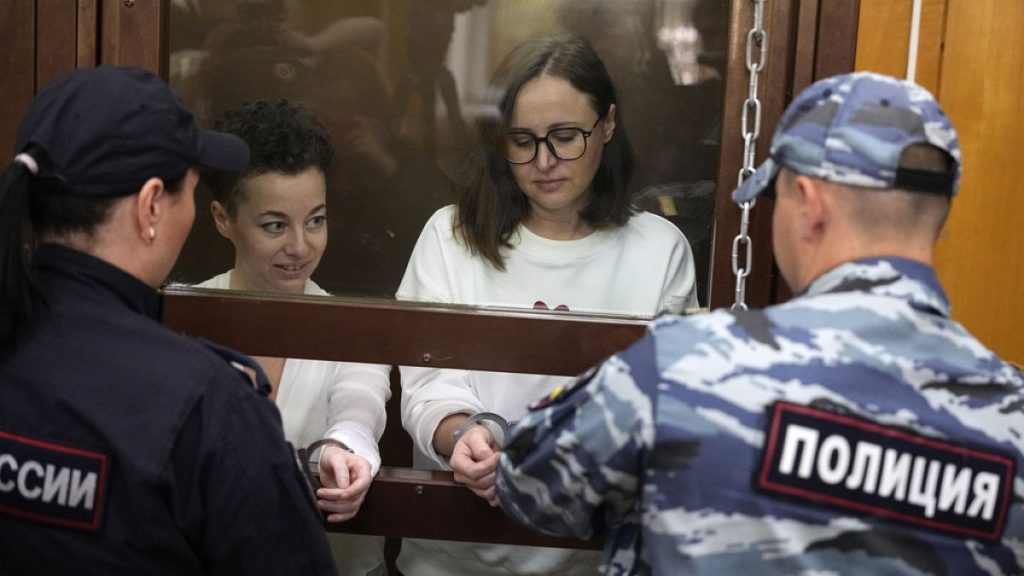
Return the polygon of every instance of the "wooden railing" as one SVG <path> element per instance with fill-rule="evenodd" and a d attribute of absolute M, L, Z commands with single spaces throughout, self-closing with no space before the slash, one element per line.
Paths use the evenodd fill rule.
<path fill-rule="evenodd" d="M 418 305 L 382 300 L 352 300 L 310 297 L 268 297 L 182 289 L 165 290 L 165 322 L 175 330 L 216 341 L 253 355 L 370 363 L 561 375 L 576 375 L 639 338 L 646 328 L 646 320 L 523 311 Z M 460 541 L 596 549 L 601 542 L 547 537 L 526 529 L 452 479 L 452 473 L 411 469 L 412 442 L 402 429 L 398 410 L 400 394 L 395 370 L 392 379 L 392 398 L 388 406 L 388 424 L 381 446 L 384 466 L 372 485 L 357 517 L 344 523 L 327 525 L 330 531 L 400 537 L 433 538 Z"/>

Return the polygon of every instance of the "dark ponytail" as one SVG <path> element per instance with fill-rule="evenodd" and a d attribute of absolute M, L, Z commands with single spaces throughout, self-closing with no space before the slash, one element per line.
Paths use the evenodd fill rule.
<path fill-rule="evenodd" d="M 28 209 L 28 196 L 35 177 L 29 167 L 21 162 L 15 161 L 0 176 L 0 355 L 4 355 L 12 349 L 19 329 L 28 323 L 31 317 L 33 294 L 41 289 L 35 274 L 31 259 L 34 241 L 31 222 Z"/>

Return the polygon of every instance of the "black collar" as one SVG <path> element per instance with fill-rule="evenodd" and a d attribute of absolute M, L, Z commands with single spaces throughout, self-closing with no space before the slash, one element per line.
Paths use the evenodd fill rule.
<path fill-rule="evenodd" d="M 105 261 L 80 251 L 54 244 L 43 244 L 37 248 L 34 257 L 35 265 L 44 279 L 43 284 L 47 287 L 46 277 L 54 277 L 94 287 L 98 292 L 105 293 L 120 301 L 131 310 L 159 321 L 162 320 L 162 298 L 157 291 L 123 270 Z"/>

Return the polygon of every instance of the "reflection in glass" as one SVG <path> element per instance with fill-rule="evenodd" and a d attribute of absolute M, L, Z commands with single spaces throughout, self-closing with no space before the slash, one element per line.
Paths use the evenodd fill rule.
<path fill-rule="evenodd" d="M 606 63 L 620 93 L 620 116 L 628 126 L 639 161 L 633 183 L 637 207 L 666 217 L 685 233 L 694 251 L 699 299 L 706 303 L 729 1 L 725 0 L 395 0 L 364 1 L 310 0 L 171 0 L 170 80 L 203 125 L 208 125 L 224 110 L 254 98 L 283 97 L 302 102 L 315 110 L 330 132 L 337 152 L 328 176 L 329 245 L 314 280 L 330 293 L 390 297 L 395 293 L 416 239 L 431 213 L 454 201 L 453 184 L 466 178 L 463 160 L 475 150 L 479 131 L 496 117 L 495 96 L 488 87 L 495 67 L 510 49 L 527 38 L 570 32 L 587 38 Z M 179 282 L 197 282 L 232 266 L 231 248 L 219 238 L 208 210 L 210 196 L 200 191 L 196 226 L 172 277 Z"/>

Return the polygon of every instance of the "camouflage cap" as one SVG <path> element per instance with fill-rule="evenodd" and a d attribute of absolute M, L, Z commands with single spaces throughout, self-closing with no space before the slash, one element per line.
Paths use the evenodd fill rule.
<path fill-rule="evenodd" d="M 784 167 L 797 173 L 843 184 L 874 188 L 900 188 L 953 195 L 958 189 L 961 171 L 960 149 L 955 129 L 933 96 L 925 89 L 911 82 L 873 73 L 860 72 L 831 77 L 817 82 L 800 93 L 786 109 L 773 137 L 768 159 L 732 193 L 735 202 L 746 202 L 772 187 L 780 167 Z M 947 153 L 953 161 L 947 174 L 899 168 L 902 152 L 912 144 L 929 144 Z"/>

